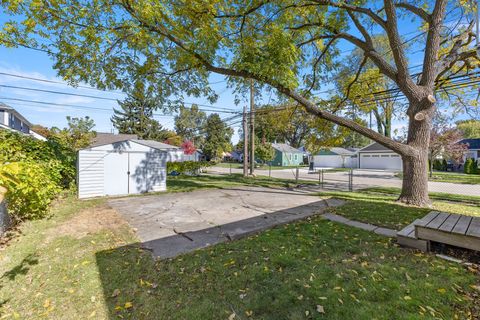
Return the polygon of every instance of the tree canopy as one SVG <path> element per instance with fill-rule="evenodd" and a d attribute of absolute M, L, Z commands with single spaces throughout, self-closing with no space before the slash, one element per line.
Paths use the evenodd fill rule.
<path fill-rule="evenodd" d="M 431 123 L 439 100 L 444 98 L 457 80 L 476 79 L 473 71 L 478 65 L 478 58 L 473 46 L 473 17 L 470 2 L 441 0 L 431 1 L 397 1 L 349 2 L 330 0 L 297 1 L 291 0 L 253 0 L 247 3 L 239 0 L 200 0 L 178 1 L 122 0 L 106 1 L 62 0 L 56 1 L 28 0 L 24 1 L 2 1 L 2 5 L 9 14 L 18 15 L 5 23 L 0 39 L 5 44 L 18 43 L 41 47 L 50 52 L 60 76 L 73 83 L 83 81 L 101 88 L 128 88 L 140 77 L 156 90 L 161 90 L 165 97 L 205 96 L 213 102 L 218 97 L 209 84 L 209 74 L 214 73 L 226 76 L 231 84 L 241 88 L 252 78 L 260 86 L 268 86 L 301 105 L 311 114 L 349 129 L 380 143 L 400 154 L 404 163 L 403 185 L 400 201 L 420 205 L 429 205 L 426 163 Z M 387 92 L 387 97 L 400 93 L 409 102 L 402 114 L 409 124 L 406 142 L 402 143 L 370 129 L 361 122 L 345 116 L 344 112 L 349 96 L 349 90 L 337 93 L 337 107 L 328 108 L 311 98 L 331 76 L 331 72 L 341 58 L 340 43 L 359 49 L 363 57 L 358 65 L 352 65 L 353 82 L 357 82 L 367 62 L 372 63 L 381 75 L 391 81 L 395 89 Z M 408 61 L 414 47 L 422 54 L 418 71 L 412 72 L 413 65 Z M 418 34 L 410 36 L 398 26 L 407 23 L 418 30 Z M 377 39 L 384 37 L 388 51 L 382 51 Z M 49 38 L 47 42 L 36 41 L 40 38 Z M 447 12 L 452 19 L 447 22 L 445 18 Z M 24 38 L 33 33 L 37 38 Z"/>

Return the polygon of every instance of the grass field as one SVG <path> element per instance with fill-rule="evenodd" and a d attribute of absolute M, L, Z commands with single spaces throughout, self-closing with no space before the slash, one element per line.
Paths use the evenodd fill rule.
<path fill-rule="evenodd" d="M 20 229 L 21 233 L 0 252 L 0 318 L 7 319 L 371 319 L 464 319 L 480 316 L 475 306 L 480 289 L 478 275 L 471 269 L 439 259 L 434 256 L 400 248 L 389 239 L 360 230 L 326 221 L 320 217 L 284 226 L 238 241 L 226 243 L 168 260 L 154 261 L 149 252 L 141 249 L 132 230 L 113 210 L 106 206 L 105 199 L 82 201 L 67 196 L 54 205 L 49 219 L 24 223 Z M 348 211 L 377 216 L 377 221 L 386 220 L 385 224 L 395 224 L 394 215 L 405 215 L 400 222 L 414 218 L 419 212 L 400 209 L 394 214 L 386 215 L 395 205 L 392 195 L 381 194 L 377 191 L 369 194 L 373 207 L 369 207 L 366 194 L 351 193 Z M 169 187 L 179 191 L 191 191 L 205 184 L 215 188 L 244 183 L 238 179 L 202 177 L 178 178 L 168 180 Z M 281 186 L 283 182 L 261 178 L 254 183 Z M 330 194 L 325 196 L 347 197 L 340 194 Z"/>
<path fill-rule="evenodd" d="M 441 182 L 445 182 L 463 184 L 480 184 L 480 175 L 478 174 L 468 174 L 453 172 L 446 172 L 434 171 L 432 177 L 428 177 L 430 181 Z M 401 173 L 399 173 L 398 176 L 401 177 Z"/>

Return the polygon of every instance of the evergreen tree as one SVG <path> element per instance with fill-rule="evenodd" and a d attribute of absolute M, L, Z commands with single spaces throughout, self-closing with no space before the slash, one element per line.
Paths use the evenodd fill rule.
<path fill-rule="evenodd" d="M 166 131 L 157 120 L 153 119 L 153 112 L 159 108 L 160 102 L 159 98 L 152 95 L 149 91 L 144 89 L 143 86 L 137 86 L 127 97 L 124 101 L 117 101 L 121 109 L 120 110 L 114 109 L 114 114 L 111 119 L 112 123 L 119 133 L 130 134 L 135 134 L 141 139 L 164 141 L 168 136 Z"/>
<path fill-rule="evenodd" d="M 206 121 L 204 129 L 205 135 L 205 141 L 202 147 L 203 152 L 207 157 L 207 159 L 215 159 L 221 157 L 223 152 L 231 150 L 231 138 L 233 134 L 233 129 L 227 126 L 222 120 L 218 114 L 214 113 L 214 114 L 209 115 Z"/>

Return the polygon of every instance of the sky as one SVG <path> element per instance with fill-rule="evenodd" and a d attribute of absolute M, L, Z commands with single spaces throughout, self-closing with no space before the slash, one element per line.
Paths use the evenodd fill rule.
<path fill-rule="evenodd" d="M 126 98 L 123 93 L 110 91 L 106 92 L 90 88 L 72 88 L 56 76 L 56 72 L 53 68 L 53 63 L 46 53 L 24 48 L 7 48 L 0 46 L 0 101 L 13 107 L 31 122 L 48 127 L 54 126 L 61 128 L 67 125 L 66 116 L 79 117 L 88 116 L 94 120 L 96 125 L 95 130 L 99 132 L 112 132 L 113 128 L 110 119 L 113 113 L 113 108 L 118 107 L 116 100 Z M 223 77 L 218 75 L 212 75 L 210 79 L 213 88 L 219 96 L 218 101 L 213 105 L 205 99 L 184 97 L 185 102 L 211 105 L 210 109 L 221 108 L 239 111 L 249 102 L 244 101 L 239 105 L 235 105 L 235 96 Z M 174 114 L 163 114 L 159 110 L 154 117 L 167 129 L 174 129 Z M 402 34 L 409 34 L 404 38 L 415 36 L 416 26 L 410 23 L 400 23 L 400 30 Z M 12 88 L 12 86 L 70 93 L 89 96 L 90 97 L 65 95 Z M 271 94 L 265 93 L 255 102 L 259 105 L 266 103 L 271 100 Z M 417 54 L 410 57 L 410 65 L 421 63 L 422 52 L 417 52 Z M 392 128 L 401 131 L 405 126 L 405 120 L 395 120 Z M 235 124 L 234 129 L 233 143 L 238 142 L 240 124 Z M 30 78 L 36 78 L 63 83 L 51 83 L 16 77 L 9 76 L 9 74 Z M 30 102 L 18 101 L 10 99 L 21 99 L 52 103 L 57 105 L 44 105 Z M 342 43 L 339 50 L 348 54 L 352 47 Z M 222 118 L 228 118 L 233 114 L 219 113 Z"/>

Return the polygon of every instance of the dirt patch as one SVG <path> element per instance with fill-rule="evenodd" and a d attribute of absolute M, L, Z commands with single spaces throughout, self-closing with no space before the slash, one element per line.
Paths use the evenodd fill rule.
<path fill-rule="evenodd" d="M 83 210 L 76 214 L 70 219 L 64 222 L 52 229 L 47 236 L 47 242 L 55 238 L 63 236 L 70 236 L 78 239 L 90 234 L 94 234 L 102 230 L 108 229 L 113 230 L 127 226 L 127 222 L 113 209 L 106 205 L 96 207 Z"/>

